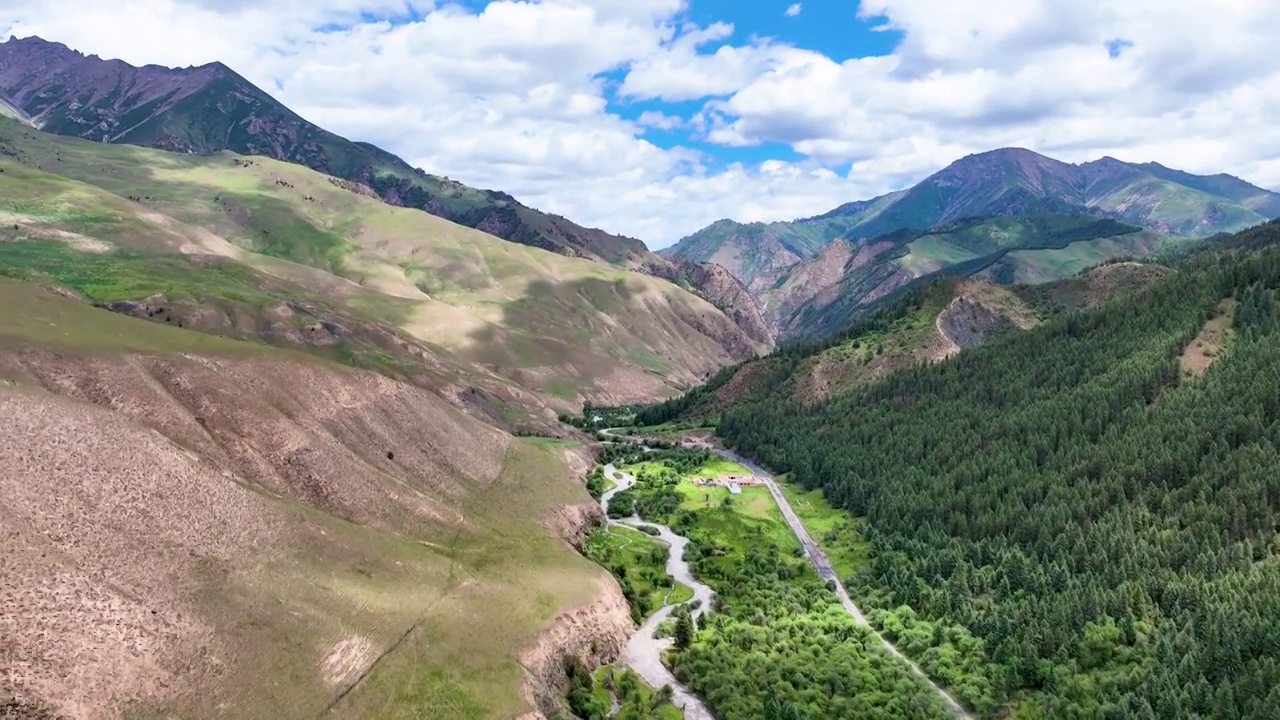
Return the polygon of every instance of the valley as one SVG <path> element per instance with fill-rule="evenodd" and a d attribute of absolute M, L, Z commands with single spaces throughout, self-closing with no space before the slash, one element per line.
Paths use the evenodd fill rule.
<path fill-rule="evenodd" d="M 1278 227 L 1273 223 L 1184 256 L 1158 273 L 1120 263 L 1110 272 L 1022 293 L 1023 309 L 1004 308 L 1009 318 L 1033 309 L 1040 319 L 925 364 L 907 363 L 816 403 L 796 391 L 795 376 L 837 343 L 801 346 L 717 376 L 712 388 L 639 412 L 639 422 L 677 428 L 709 423 L 724 442 L 782 469 L 806 494 L 808 522 L 845 569 L 850 594 L 866 611 L 867 620 L 981 717 L 1090 717 L 1111 711 L 1126 717 L 1266 717 L 1277 680 L 1269 649 L 1269 620 L 1252 621 L 1257 592 L 1276 583 L 1271 489 L 1277 409 L 1267 385 L 1273 375 Z M 850 341 L 904 334 L 911 309 L 928 307 L 926 295 L 849 329 Z M 716 397 L 757 364 L 756 387 Z M 1115 271 L 1148 283 L 1117 294 Z M 845 524 L 831 524 L 831 512 L 847 514 Z"/>
<path fill-rule="evenodd" d="M 460 720 L 1273 720 L 1280 693 L 1280 195 L 1240 179 L 1109 157 L 1071 164 L 1015 146 L 967 155 L 918 181 L 839 185 L 896 190 L 794 221 L 718 221 L 662 250 L 428 171 L 370 143 L 333 134 L 285 106 L 287 77 L 249 66 L 262 88 L 220 61 L 178 67 L 127 64 L 29 35 L 0 43 L 0 508 L 0 718 L 19 720 L 350 718 Z M 656 99 L 630 94 L 621 58 L 563 97 L 557 84 L 528 85 L 499 109 L 494 88 L 569 58 L 539 30 L 527 66 L 508 59 L 500 32 L 485 57 L 503 72 L 473 78 L 477 131 L 522 108 L 546 122 L 511 133 L 525 160 L 496 145 L 472 156 L 525 190 L 585 181 L 634 190 L 606 198 L 617 212 L 662 212 L 651 227 L 686 230 L 730 206 L 756 218 L 776 211 L 771 159 L 754 169 L 703 152 L 751 125 L 728 121 L 729 98 L 692 120 L 637 109 Z M 497 3 L 494 12 L 564 11 L 564 22 L 616 16 L 628 33 L 649 21 L 624 3 Z M 650 50 L 668 52 L 698 30 L 691 4 L 677 3 Z M 377 21 L 377 33 L 473 16 L 459 4 Z M 299 36 L 346 42 L 354 26 L 297 21 Z M 700 194 L 706 180 L 730 180 L 760 208 Z M 460 81 L 429 66 L 412 70 L 432 82 Z M 739 136 L 744 154 L 777 149 Z M 304 49 L 271 47 L 272 64 Z M 598 111 L 610 120 L 604 131 L 583 119 Z"/>
<path fill-rule="evenodd" d="M 787 549 L 807 559 L 807 564 L 794 566 L 785 576 L 805 575 L 826 583 L 822 589 L 858 629 L 866 631 L 876 644 L 864 647 L 868 657 L 859 661 L 876 663 L 881 672 L 901 662 L 889 675 L 907 675 L 931 690 L 941 702 L 932 707 L 920 697 L 901 704 L 912 692 L 900 683 L 890 696 L 863 705 L 859 713 L 904 713 L 901 717 L 972 717 L 952 697 L 928 680 L 925 674 L 872 628 L 848 596 L 821 549 L 815 544 L 771 475 L 742 458 L 725 451 L 652 450 L 633 437 L 618 444 L 607 445 L 606 456 L 627 464 L 628 471 L 620 471 L 611 463 L 604 466 L 603 476 L 613 485 L 601 495 L 602 506 L 608 514 L 610 501 L 624 492 L 628 508 L 637 508 L 638 514 L 607 522 L 611 526 L 650 528 L 672 550 L 665 570 L 681 585 L 695 588 L 691 596 L 679 602 L 688 604 L 688 611 L 669 599 L 646 618 L 620 658 L 619 666 L 635 670 L 652 688 L 670 687 L 674 704 L 683 708 L 684 718 L 743 717 L 786 718 L 782 713 L 801 713 L 795 698 L 780 698 L 767 691 L 752 699 L 758 709 L 748 712 L 722 695 L 709 709 L 682 681 L 693 672 L 687 663 L 699 656 L 698 641 L 717 637 L 719 614 L 730 611 L 727 604 L 741 601 L 744 585 L 721 586 L 734 599 L 720 600 L 713 589 L 699 582 L 684 559 L 692 547 L 696 559 L 723 555 L 726 543 L 742 543 L 745 527 L 768 527 L 769 556 L 780 562 L 779 550 Z M 725 471 L 732 476 L 755 476 L 762 481 L 735 492 L 724 487 L 700 486 L 688 478 Z M 693 635 L 686 639 L 659 641 L 656 635 L 672 612 L 687 613 Z M 639 569 L 636 564 L 614 565 L 613 572 L 626 581 Z M 579 708 L 579 716 L 594 720 L 604 707 Z M 687 537 L 656 521 L 669 518 Z M 838 693 L 825 699 L 824 706 L 841 703 Z M 825 715 L 834 710 L 811 708 L 804 712 Z M 715 562 L 735 565 L 744 559 L 736 557 Z M 611 431 L 600 431 L 605 438 L 621 439 Z M 769 611 L 765 605 L 754 605 L 756 613 Z M 712 566 L 694 562 L 704 573 Z M 744 548 L 749 557 L 760 550 Z M 711 573 L 725 578 L 723 569 Z M 707 608 L 715 608 L 708 621 Z M 673 665 L 675 676 L 665 663 Z"/>

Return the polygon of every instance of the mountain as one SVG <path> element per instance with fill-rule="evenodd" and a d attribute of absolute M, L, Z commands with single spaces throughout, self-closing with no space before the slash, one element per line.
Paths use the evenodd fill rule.
<path fill-rule="evenodd" d="M 923 231 L 900 230 L 873 241 L 834 241 L 818 254 L 790 268 L 763 296 L 767 313 L 782 337 L 804 337 L 837 331 L 849 323 L 850 319 L 886 302 L 913 285 L 938 277 L 979 277 L 1005 284 L 1039 283 L 1068 277 L 1083 269 L 1118 258 L 1146 256 L 1159 249 L 1175 247 L 1186 240 L 1087 215 L 1023 215 L 965 219 Z"/>
<path fill-rule="evenodd" d="M 632 627 L 627 601 L 615 581 L 572 549 L 600 513 L 582 484 L 587 452 L 572 438 L 515 438 L 566 433 L 555 416 L 592 403 L 648 402 L 688 388 L 725 365 L 756 356 L 770 344 L 756 314 L 753 338 L 712 304 L 676 284 L 642 273 L 507 241 L 415 209 L 388 205 L 367 185 L 263 156 L 185 153 L 50 134 L 12 117 L 0 117 L 0 409 L 10 422 L 0 443 L 0 493 L 4 656 L 23 672 L 0 674 L 0 715 L 19 717 L 477 717 L 556 716 L 568 656 L 593 663 L 618 656 Z M 681 263 L 684 275 L 710 289 L 751 328 L 752 300 L 724 269 Z"/>
<path fill-rule="evenodd" d="M 651 408 L 644 421 L 655 423 L 677 420 L 695 422 L 716 418 L 727 409 L 748 403 L 780 398 L 806 406 L 839 399 L 895 371 L 946 360 L 963 349 L 976 347 L 998 336 L 1028 330 L 1047 321 L 1121 299 L 1169 276 L 1174 271 L 1163 265 L 1125 261 L 1101 265 L 1072 277 L 1036 285 L 1004 286 L 986 279 L 952 278 L 916 283 L 885 299 L 852 324 L 833 329 L 820 339 L 791 343 L 766 356 L 723 369 L 712 380 L 685 395 Z M 828 247 L 848 246 L 842 239 Z"/>
<path fill-rule="evenodd" d="M 758 292 L 767 280 L 786 268 L 813 254 L 829 240 L 809 227 L 786 222 L 744 224 L 725 219 L 720 220 L 660 252 L 663 257 L 674 259 L 679 258 L 699 262 L 712 262 L 723 267 L 744 283 L 751 291 Z"/>
<path fill-rule="evenodd" d="M 724 312 L 743 332 L 747 337 L 764 347 L 772 348 L 774 333 L 761 308 L 745 286 L 726 268 L 714 262 L 699 263 L 676 257 L 667 267 L 645 267 L 646 271 L 656 276 L 663 277 L 681 286 L 696 290 L 699 295 Z M 668 267 L 674 272 L 668 276 Z"/>
<path fill-rule="evenodd" d="M 682 398 L 637 412 L 638 423 L 705 420 L 724 444 L 785 478 L 782 488 L 817 544 L 848 569 L 840 572 L 867 619 L 971 710 L 974 717 L 1020 717 L 1267 718 L 1280 698 L 1280 672 L 1272 645 L 1280 633 L 1280 482 L 1280 220 L 1171 255 L 1165 268 L 1117 262 L 1070 280 L 1010 288 L 954 279 L 918 288 L 831 339 L 788 347 L 729 371 Z"/>
<path fill-rule="evenodd" d="M 840 223 L 842 235 L 850 238 L 875 237 L 900 229 L 922 230 L 968 217 L 997 215 L 1064 214 L 1090 214 L 1119 220 L 1155 231 L 1189 237 L 1204 237 L 1219 232 L 1232 232 L 1280 215 L 1280 195 L 1227 176 L 1197 176 L 1150 164 L 1130 164 L 1108 157 L 1075 166 L 1024 149 L 1008 148 L 966 156 L 902 193 L 864 203 L 852 203 L 801 223 Z"/>
<path fill-rule="evenodd" d="M 514 242 L 628 267 L 659 260 L 641 241 L 578 225 L 565 218 L 531 209 L 504 192 L 477 189 L 412 167 L 396 156 L 368 143 L 349 141 L 308 122 L 220 62 L 179 69 L 149 65 L 138 68 L 119 60 L 103 60 L 35 36 L 0 43 L 0 100 L 44 131 L 99 141 L 140 145 L 175 151 L 205 154 L 224 150 L 284 160 L 365 185 L 390 204 L 419 209 Z"/>
<path fill-rule="evenodd" d="M 443 378 L 405 380 L 267 344 L 218 336 L 96 308 L 47 278 L 34 283 L 0 277 L 0 412 L 7 420 L 0 446 L 0 484 L 4 665 L 0 680 L 0 716 L 19 718 L 158 717 L 459 717 L 512 717 L 556 685 L 562 653 L 618 652 L 632 628 L 627 603 L 606 573 L 582 559 L 567 543 L 590 517 L 591 501 L 565 455 L 566 445 L 520 440 L 467 410 Z M 448 356 L 423 348 L 418 363 L 449 363 Z"/>
<path fill-rule="evenodd" d="M 369 188 L 294 164 L 224 152 L 211 155 L 181 154 L 51 135 L 5 118 L 0 123 L 0 269 L 9 276 L 49 278 L 97 302 L 229 336 L 295 345 L 380 367 L 403 363 L 378 360 L 405 343 L 431 356 L 447 355 L 455 389 L 478 388 L 488 399 L 483 403 L 506 427 L 547 421 L 581 401 L 616 402 L 650 399 L 687 387 L 727 363 L 748 358 L 769 347 L 768 339 L 752 338 L 714 306 L 685 289 L 649 275 L 515 244 L 416 210 L 386 206 Z M 415 373 L 428 369 L 416 361 L 406 364 Z M 328 324 L 340 329 L 302 332 Z"/>
<path fill-rule="evenodd" d="M 780 336 L 800 336 L 838 328 L 856 311 L 915 278 L 935 272 L 969 270 L 1002 282 L 1038 282 L 1064 277 L 1081 268 L 1084 259 L 1095 263 L 1126 255 L 1140 256 L 1170 245 L 1241 229 L 1280 215 L 1280 195 L 1227 175 L 1197 176 L 1152 163 L 1132 165 L 1108 157 L 1074 166 L 1022 149 L 1009 148 L 964 157 L 911 188 L 871 200 L 848 203 L 822 215 L 790 222 L 745 225 L 721 220 L 663 251 L 664 256 L 717 261 L 733 272 L 755 296 Z M 835 304 L 848 312 L 820 319 Z"/>

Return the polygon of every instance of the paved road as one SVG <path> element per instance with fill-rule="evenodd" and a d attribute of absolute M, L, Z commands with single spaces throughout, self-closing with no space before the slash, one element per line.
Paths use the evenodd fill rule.
<path fill-rule="evenodd" d="M 771 474 L 752 461 L 732 451 L 716 449 L 717 453 L 744 466 L 765 479 L 765 483 L 780 509 L 787 523 L 802 545 L 808 558 L 821 577 L 835 582 L 835 591 L 842 605 L 857 623 L 867 628 L 877 637 L 888 652 L 908 666 L 912 674 L 926 682 L 953 715 L 964 720 L 974 720 L 974 716 L 965 710 L 963 706 L 941 687 L 934 682 L 919 666 L 903 654 L 896 646 L 870 625 L 862 611 L 852 600 L 822 550 L 812 539 L 785 497 Z"/>
<path fill-rule="evenodd" d="M 713 716 L 702 700 L 680 683 L 661 662 L 661 653 L 672 644 L 670 639 L 657 639 L 656 634 L 657 628 L 674 610 L 677 605 L 666 604 L 649 616 L 637 632 L 630 637 L 619 664 L 633 670 L 655 689 L 669 684 L 673 690 L 673 703 L 682 709 L 685 720 L 715 720 Z M 612 464 L 605 466 L 605 475 L 617 485 L 602 495 L 601 506 L 605 513 L 608 526 L 625 526 L 635 528 L 654 527 L 659 533 L 657 538 L 671 546 L 666 567 L 668 575 L 693 589 L 694 599 L 702 602 L 692 614 L 696 620 L 709 609 L 714 593 L 711 588 L 695 578 L 683 556 L 688 539 L 674 533 L 666 526 L 646 522 L 635 516 L 616 520 L 608 518 L 608 504 L 614 495 L 632 486 L 635 479 L 631 474 L 618 472 Z"/>

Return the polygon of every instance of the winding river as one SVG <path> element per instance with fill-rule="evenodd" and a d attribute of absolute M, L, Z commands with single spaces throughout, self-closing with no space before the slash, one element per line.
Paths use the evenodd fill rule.
<path fill-rule="evenodd" d="M 650 615 L 628 641 L 620 664 L 633 670 L 653 688 L 669 685 L 673 688 L 673 703 L 682 709 L 685 720 L 714 720 L 714 716 L 700 699 L 679 682 L 661 662 L 661 653 L 673 643 L 670 639 L 657 639 L 656 634 L 659 624 L 673 613 L 676 605 L 666 604 Z M 614 495 L 631 487 L 635 481 L 634 475 L 620 472 L 611 464 L 605 466 L 605 475 L 615 483 L 615 487 L 604 493 L 599 501 L 605 513 L 607 527 L 625 526 L 638 529 L 647 527 L 658 530 L 657 538 L 671 546 L 666 568 L 669 576 L 693 589 L 693 600 L 702 601 L 692 614 L 696 620 L 709 608 L 714 594 L 711 588 L 694 578 L 684 557 L 684 551 L 689 541 L 666 526 L 645 522 L 636 516 L 620 519 L 608 519 L 608 504 Z"/>

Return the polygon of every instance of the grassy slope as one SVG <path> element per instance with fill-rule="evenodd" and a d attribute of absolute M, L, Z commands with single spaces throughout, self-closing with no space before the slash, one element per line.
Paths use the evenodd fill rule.
<path fill-rule="evenodd" d="M 507 242 L 418 211 L 388 206 L 373 198 L 337 186 L 329 178 L 302 167 L 260 158 L 178 155 L 132 146 L 107 145 L 43 134 L 7 121 L 0 121 L 0 144 L 36 171 L 7 161 L 3 213 L 17 217 L 22 230 L 35 225 L 156 252 L 182 249 L 220 252 L 263 271 L 340 298 L 347 309 L 391 321 L 414 336 L 456 352 L 463 360 L 499 366 L 521 385 L 537 387 L 566 399 L 581 393 L 618 397 L 630 387 L 652 397 L 675 384 L 691 382 L 732 357 L 723 344 L 739 343 L 734 326 L 708 303 L 662 280 Z M 750 351 L 740 342 L 734 351 Z"/>
<path fill-rule="evenodd" d="M 220 641 L 238 650 L 201 694 L 176 698 L 159 706 L 134 703 L 131 717 L 205 717 L 221 702 L 245 718 L 314 717 L 331 704 L 338 690 L 322 684 L 315 668 L 315 645 L 338 633 L 366 635 L 380 648 L 395 645 L 363 682 L 333 707 L 337 717 L 424 717 L 485 718 L 508 717 L 525 708 L 518 691 L 523 676 L 512 652 L 529 644 L 557 613 L 591 600 L 599 572 L 536 522 L 554 507 L 588 499 L 581 486 L 569 479 L 558 447 L 515 441 L 505 449 L 493 448 L 502 469 L 492 483 L 467 485 L 456 498 L 456 509 L 471 523 L 465 532 L 443 525 L 364 525 L 339 518 L 305 502 L 248 484 L 254 500 L 272 520 L 273 551 L 227 572 L 225 562 L 210 563 L 208 584 L 190 589 L 192 602 Z M 0 279 L 0 358 L 52 351 L 103 368 L 135 354 L 278 361 L 332 370 L 335 381 L 352 371 L 302 354 L 156 324 L 95 309 L 32 284 Z M 0 393 L 41 392 L 20 376 L 0 384 Z M 120 503 L 141 502 L 144 514 L 154 497 L 118 499 Z M 458 421 L 441 416 L 442 428 Z M 92 515 L 85 524 L 106 522 Z"/>
<path fill-rule="evenodd" d="M 1098 201 L 1098 206 L 1127 220 L 1181 235 L 1203 237 L 1219 232 L 1235 232 L 1266 221 L 1267 217 L 1244 206 L 1235 204 L 1200 187 L 1192 187 L 1170 179 L 1154 176 L 1140 176 L 1124 186 L 1109 193 Z M 1211 222 L 1204 222 L 1210 208 L 1217 208 L 1217 214 Z M 1192 181 L 1204 181 L 1203 177 Z"/>
<path fill-rule="evenodd" d="M 846 512 L 830 505 L 820 490 L 806 491 L 798 486 L 785 480 L 781 484 L 781 488 L 792 508 L 812 538 L 821 546 L 840 578 L 849 578 L 865 567 L 869 560 L 870 546 L 861 531 L 861 522 L 850 518 Z"/>
<path fill-rule="evenodd" d="M 0 117 L 9 118 L 19 121 L 25 124 L 29 124 L 26 115 L 20 110 L 1 98 L 0 101 Z"/>

